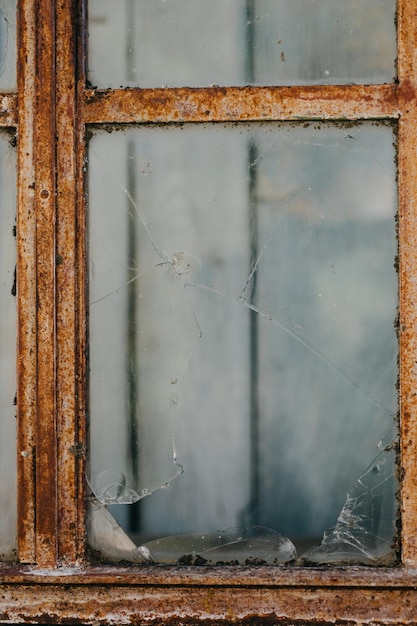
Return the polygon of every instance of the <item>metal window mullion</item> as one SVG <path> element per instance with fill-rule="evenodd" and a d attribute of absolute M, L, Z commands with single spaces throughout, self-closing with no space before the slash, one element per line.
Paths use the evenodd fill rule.
<path fill-rule="evenodd" d="M 84 3 L 80 0 L 62 0 L 56 4 L 56 60 L 57 194 L 57 265 L 56 270 L 57 292 L 56 300 L 57 314 L 57 382 L 58 482 L 58 558 L 70 566 L 83 560 L 85 541 L 85 490 L 84 486 L 85 432 L 85 404 L 86 388 L 84 355 L 85 351 L 85 316 L 84 245 L 83 168 L 85 151 L 83 130 L 79 114 L 79 96 L 84 80 L 84 58 L 83 37 L 79 36 L 79 28 L 84 22 Z"/>
<path fill-rule="evenodd" d="M 47 0 L 23 0 L 18 5 L 18 95 L 19 99 L 18 198 L 18 471 L 19 478 L 18 509 L 18 546 L 20 562 L 36 563 L 39 567 L 54 567 L 63 562 L 69 565 L 79 562 L 83 556 L 85 537 L 84 453 L 85 447 L 85 364 L 82 356 L 85 351 L 85 307 L 78 304 L 84 301 L 84 282 L 83 213 L 78 211 L 83 195 L 83 133 L 78 113 L 79 95 L 83 82 L 83 72 L 77 72 L 82 65 L 82 46 L 78 47 L 77 29 L 83 14 L 83 2 L 76 0 L 62 0 L 54 4 Z"/>
<path fill-rule="evenodd" d="M 417 105 L 416 101 L 417 81 L 417 34 L 415 26 L 417 19 L 417 0 L 398 0 L 398 75 L 402 96 L 400 111 L 398 149 L 399 228 L 400 313 L 399 320 L 400 366 L 401 461 L 402 465 L 401 498 L 401 530 L 402 564 L 408 567 L 417 567 L 417 363 L 417 156 Z"/>
<path fill-rule="evenodd" d="M 19 18 L 18 94 L 19 98 L 18 199 L 18 444 L 19 451 L 18 460 L 19 491 L 18 496 L 18 537 L 19 557 L 22 562 L 35 562 L 42 567 L 55 566 L 57 555 L 57 520 L 56 475 L 57 470 L 55 388 L 55 158 L 55 95 L 54 18 L 52 4 L 47 0 L 23 0 L 18 4 Z"/>
<path fill-rule="evenodd" d="M 35 129 L 34 138 L 36 235 L 36 293 L 37 351 L 36 374 L 37 378 L 36 401 L 37 406 L 36 423 L 36 475 L 35 482 L 36 504 L 36 563 L 42 567 L 55 566 L 57 559 L 57 463 L 56 400 L 56 371 L 55 362 L 56 340 L 55 307 L 56 286 L 55 275 L 56 241 L 56 183 L 55 179 L 56 157 L 55 90 L 55 23 L 53 5 L 49 0 L 38 0 L 36 8 L 36 92 Z"/>
<path fill-rule="evenodd" d="M 36 437 L 35 432 L 36 416 L 36 263 L 35 174 L 34 158 L 35 100 L 35 70 L 36 50 L 34 44 L 36 24 L 35 20 L 36 10 L 34 1 L 27 0 L 18 4 L 18 31 L 17 35 L 19 112 L 18 119 L 18 196 L 17 219 L 17 335 L 18 347 L 17 380 L 18 468 L 18 557 L 23 562 L 35 562 L 35 463 Z"/>

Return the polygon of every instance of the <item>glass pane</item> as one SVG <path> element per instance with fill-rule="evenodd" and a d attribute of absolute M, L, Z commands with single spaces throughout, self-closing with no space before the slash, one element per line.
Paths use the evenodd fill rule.
<path fill-rule="evenodd" d="M 89 81 L 100 87 L 138 86 L 142 87 L 264 84 L 268 85 L 376 83 L 391 82 L 395 74 L 396 45 L 395 20 L 395 0 L 258 0 L 211 0 L 206 2 L 191 0 L 89 0 Z"/>
<path fill-rule="evenodd" d="M 16 318 L 15 295 L 15 239 L 13 235 L 15 226 L 15 200 L 16 192 L 15 153 L 9 142 L 10 135 L 0 134 L 0 187 L 1 191 L 0 202 L 0 300 L 0 403 L 2 415 L 0 422 L 0 511 L 0 560 L 15 559 L 16 513 L 16 425 L 14 399 L 16 387 L 15 365 L 16 361 Z"/>
<path fill-rule="evenodd" d="M 0 0 L 0 91 L 10 91 L 16 89 L 16 0 Z"/>
<path fill-rule="evenodd" d="M 292 540 L 301 555 L 303 547 L 319 543 L 324 531 L 338 522 L 336 537 L 343 536 L 345 520 L 356 520 L 359 549 L 343 548 L 343 561 L 389 562 L 395 527 L 395 469 L 397 345 L 394 323 L 397 307 L 395 214 L 396 204 L 394 130 L 388 125 L 284 124 L 270 123 L 261 125 L 188 125 L 184 127 L 145 127 L 110 133 L 96 133 L 91 140 L 89 162 L 90 328 L 90 484 L 93 495 L 90 541 L 108 557 L 128 538 L 132 560 L 141 560 L 146 549 L 157 562 L 187 556 L 187 549 L 209 562 L 287 562 L 295 559 Z M 107 514 L 107 504 L 130 533 L 130 540 Z M 308 561 L 323 560 L 322 551 L 308 557 Z M 141 500 L 137 506 L 113 507 Z M 186 533 L 181 539 L 163 538 Z M 224 544 L 235 548 L 225 554 Z"/>

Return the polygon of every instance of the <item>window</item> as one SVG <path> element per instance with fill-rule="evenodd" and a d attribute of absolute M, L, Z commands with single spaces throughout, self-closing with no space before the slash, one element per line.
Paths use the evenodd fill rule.
<path fill-rule="evenodd" d="M 109 89 L 87 84 L 87 8 L 92 12 L 102 3 L 108 10 L 112 3 L 63 0 L 53 5 L 45 0 L 20 0 L 17 4 L 17 89 L 13 89 L 13 76 L 2 86 L 1 127 L 17 134 L 17 318 L 18 322 L 17 381 L 17 536 L 18 564 L 3 562 L 1 614 L 4 621 L 48 623 L 130 623 L 210 620 L 217 623 L 264 621 L 336 622 L 340 620 L 412 623 L 414 602 L 416 465 L 415 374 L 416 353 L 414 276 L 417 270 L 414 241 L 416 182 L 415 37 L 412 25 L 417 7 L 415 0 L 397 1 L 398 52 L 396 79 L 393 67 L 384 68 L 374 81 L 367 75 L 342 81 L 339 68 L 334 74 L 317 59 L 313 78 L 294 85 L 287 75 L 274 82 L 267 79 L 273 63 L 262 67 L 259 58 L 248 58 L 240 77 L 231 66 L 220 87 L 197 84 L 184 88 L 182 78 L 159 77 L 150 67 L 132 66 L 129 88 L 120 88 L 117 78 Z M 103 157 L 109 149 L 135 157 L 138 141 L 147 141 L 149 155 L 157 153 L 158 131 L 174 146 L 179 123 L 190 144 L 204 142 L 217 133 L 226 153 L 235 137 L 233 124 L 238 122 L 247 148 L 244 165 L 250 193 L 257 193 L 256 175 L 268 180 L 268 165 L 254 169 L 268 131 L 284 135 L 305 129 L 311 145 L 319 131 L 331 147 L 343 137 L 347 152 L 359 130 L 361 143 L 383 154 L 375 129 L 380 129 L 390 147 L 394 128 L 398 134 L 398 210 L 400 306 L 398 333 L 400 346 L 401 526 L 400 563 L 394 567 L 267 567 L 250 564 L 244 566 L 190 567 L 94 563 L 86 548 L 86 468 L 88 460 L 88 428 L 97 433 L 97 412 L 88 424 L 88 351 L 97 358 L 93 302 L 107 295 L 107 290 L 90 297 L 97 285 L 90 269 L 90 293 L 87 289 L 88 261 L 100 259 L 92 233 L 100 227 L 92 177 L 105 178 L 100 170 Z M 178 277 L 191 274 L 195 255 L 184 256 L 178 247 L 165 261 Z M 91 27 L 89 68 L 99 66 Z M 245 273 L 259 257 L 251 240 Z M 92 371 L 90 409 L 95 409 L 97 388 Z M 279 63 L 286 68 L 292 54 L 282 47 Z M 269 24 L 258 24 L 249 37 L 259 37 Z M 157 181 L 155 188 L 143 186 L 144 194 L 157 194 L 161 187 Z M 105 135 L 102 130 L 122 127 L 123 131 Z M 5 140 L 3 162 L 12 148 Z M 305 11 L 305 4 L 296 2 L 294 10 Z M 138 87 L 133 70 L 142 72 Z M 328 32 L 321 36 L 335 47 Z M 311 31 L 300 39 L 312 42 Z M 2 186 L 3 200 L 11 192 Z M 88 154 L 88 143 L 98 158 Z M 90 183 L 87 213 L 87 177 Z M 117 55 L 116 44 L 108 48 Z M 147 175 L 148 159 L 142 165 Z M 199 326 L 197 314 L 193 331 Z"/>

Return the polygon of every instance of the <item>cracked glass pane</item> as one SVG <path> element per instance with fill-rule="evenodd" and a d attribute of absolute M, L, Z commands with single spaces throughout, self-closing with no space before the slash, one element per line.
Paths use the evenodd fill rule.
<path fill-rule="evenodd" d="M 120 86 L 161 87 L 262 84 L 268 85 L 378 83 L 391 82 L 395 75 L 396 44 L 395 21 L 396 0 L 325 0 L 244 0 L 212 0 L 205 2 L 189 0 L 89 0 L 89 79 L 92 85 L 116 88 Z"/>
<path fill-rule="evenodd" d="M 5 91 L 16 90 L 16 0 L 0 0 L 0 90 Z"/>
<path fill-rule="evenodd" d="M 395 531 L 395 524 L 398 514 L 398 504 L 395 496 L 398 486 L 396 478 L 396 460 L 398 449 L 395 434 L 390 431 L 388 436 L 379 442 L 380 452 L 362 475 L 348 492 L 346 501 L 338 518 L 335 526 L 325 531 L 321 545 L 308 550 L 301 558 L 301 562 L 308 564 L 330 563 L 340 565 L 351 563 L 390 565 L 395 562 L 395 552 L 393 548 L 393 535 Z"/>
<path fill-rule="evenodd" d="M 1 236 L 0 251 L 0 402 L 2 413 L 0 424 L 0 472 L 1 476 L 0 489 L 0 509 L 2 513 L 0 519 L 0 560 L 10 560 L 15 558 L 16 520 L 16 428 L 15 409 L 16 375 L 15 371 L 16 355 L 16 286 L 15 265 L 16 257 L 15 220 L 16 208 L 15 201 L 16 191 L 15 152 L 10 143 L 11 135 L 3 133 L 0 136 L 0 187 L 2 191 L 0 205 L 0 232 Z"/>
<path fill-rule="evenodd" d="M 319 541 L 326 529 L 335 527 L 341 537 L 339 517 L 361 515 L 361 525 L 353 533 L 361 544 L 364 532 L 374 538 L 364 546 L 369 561 L 395 554 L 396 490 L 397 339 L 394 323 L 397 311 L 396 238 L 395 128 L 385 123 L 313 123 L 217 124 L 135 128 L 93 132 L 89 149 L 90 366 L 90 544 L 95 553 L 117 561 L 118 535 L 128 551 L 141 547 L 139 561 L 149 552 L 149 562 L 191 561 L 288 563 L 290 541 L 300 555 Z M 392 436 L 374 463 L 376 447 L 382 433 L 394 428 Z M 325 543 L 315 561 L 335 561 Z M 341 550 L 334 530 L 330 544 L 336 552 Z M 367 466 L 379 468 L 381 480 L 365 470 Z M 234 544 L 229 557 L 224 552 L 224 542 Z M 207 542 L 218 554 L 206 558 Z M 272 546 L 270 558 L 265 559 L 265 544 Z M 374 535 L 383 533 L 384 550 Z M 356 551 L 350 561 L 363 562 Z"/>

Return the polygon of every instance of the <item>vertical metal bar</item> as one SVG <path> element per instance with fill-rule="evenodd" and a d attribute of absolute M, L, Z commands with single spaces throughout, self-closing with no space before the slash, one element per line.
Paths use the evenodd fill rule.
<path fill-rule="evenodd" d="M 416 281 L 417 271 L 417 103 L 416 99 L 417 87 L 417 31 L 415 27 L 417 20 L 417 0 L 398 0 L 398 77 L 401 96 L 401 115 L 399 123 L 398 179 L 399 189 L 399 260 L 400 282 L 400 315 L 399 326 L 400 348 L 400 385 L 402 473 L 401 496 L 402 561 L 406 567 L 417 567 L 417 376 L 417 285 Z"/>
<path fill-rule="evenodd" d="M 41 567 L 54 567 L 61 561 L 76 563 L 84 544 L 84 512 L 83 483 L 80 479 L 82 465 L 77 406 L 80 388 L 77 366 L 79 339 L 85 326 L 85 310 L 80 317 L 77 307 L 78 287 L 83 279 L 81 259 L 85 256 L 77 250 L 78 233 L 77 198 L 82 196 L 82 150 L 76 104 L 81 92 L 76 90 L 76 15 L 82 15 L 81 0 L 23 0 L 18 4 L 19 26 L 18 44 L 19 134 L 18 163 L 18 427 L 19 466 L 18 543 L 20 561 L 36 563 Z"/>
<path fill-rule="evenodd" d="M 36 39 L 36 4 L 34 0 L 26 0 L 18 3 L 18 30 L 17 35 L 19 112 L 18 175 L 17 240 L 17 332 L 18 354 L 17 389 L 18 459 L 18 556 L 21 562 L 35 562 L 35 461 L 36 439 L 35 433 L 36 417 L 36 347 L 37 343 L 36 324 L 36 230 L 34 161 L 33 148 L 34 144 L 35 84 L 36 51 L 34 43 Z"/>
<path fill-rule="evenodd" d="M 35 166 L 36 178 L 35 197 L 36 219 L 36 259 L 37 377 L 36 472 L 36 560 L 39 566 L 46 567 L 55 566 L 57 559 L 57 447 L 55 392 L 56 386 L 55 353 L 55 210 L 56 193 L 55 176 L 56 155 L 55 132 L 55 23 L 54 4 L 47 0 L 37 0 L 36 5 L 36 99 L 35 124 Z"/>
<path fill-rule="evenodd" d="M 79 348 L 83 325 L 79 325 L 78 310 L 79 284 L 85 278 L 80 274 L 77 259 L 77 247 L 82 244 L 83 223 L 81 199 L 84 195 L 76 177 L 83 177 L 78 163 L 84 158 L 84 146 L 79 136 L 79 114 L 77 98 L 77 82 L 84 73 L 82 58 L 78 60 L 77 31 L 82 27 L 83 5 L 77 0 L 61 0 L 56 4 L 57 42 L 56 64 L 57 118 L 57 227 L 56 231 L 57 243 L 57 297 L 57 425 L 59 462 L 58 467 L 58 558 L 68 564 L 75 564 L 82 557 L 84 544 L 84 490 L 77 474 L 84 475 L 84 428 L 79 423 L 79 418 L 83 421 L 84 414 L 79 415 L 77 379 L 85 377 L 79 375 L 79 360 L 82 353 Z"/>
<path fill-rule="evenodd" d="M 18 537 L 19 559 L 24 562 L 36 562 L 42 566 L 53 566 L 56 561 L 56 524 L 57 518 L 56 489 L 55 374 L 55 129 L 54 84 L 54 17 L 51 3 L 46 0 L 26 0 L 18 4 L 19 18 L 18 87 L 19 91 L 18 214 L 18 439 L 19 452 Z"/>

